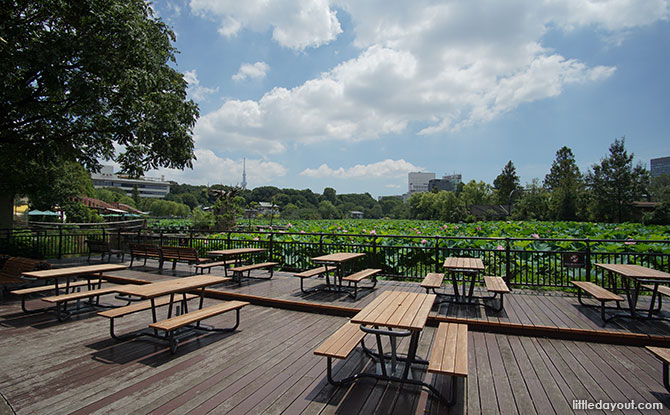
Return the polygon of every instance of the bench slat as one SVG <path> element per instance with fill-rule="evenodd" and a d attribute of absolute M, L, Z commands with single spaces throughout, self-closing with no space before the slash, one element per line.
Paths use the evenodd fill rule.
<path fill-rule="evenodd" d="M 468 336 L 467 325 L 454 323 L 440 323 L 436 332 L 428 368 L 428 372 L 457 376 L 468 376 L 468 343 L 467 338 Z"/>
<path fill-rule="evenodd" d="M 422 282 L 420 287 L 429 288 L 439 288 L 442 284 L 445 274 L 443 273 L 428 273 Z"/>
<path fill-rule="evenodd" d="M 595 298 L 601 301 L 623 301 L 624 299 L 620 296 L 609 291 L 604 288 L 597 285 L 591 282 L 581 281 L 571 281 L 572 284 L 578 287 L 587 292 Z"/>
<path fill-rule="evenodd" d="M 670 286 L 660 285 L 658 287 L 658 293 L 663 295 L 670 296 Z M 643 284 L 642 286 L 647 289 L 651 291 L 653 291 L 655 286 L 651 285 L 647 285 Z"/>
<path fill-rule="evenodd" d="M 659 359 L 667 363 L 670 363 L 670 348 L 665 348 L 649 346 L 646 346 L 647 351 L 648 350 L 653 354 Z"/>
<path fill-rule="evenodd" d="M 502 277 L 494 276 L 484 276 L 485 285 L 487 290 L 491 292 L 502 293 L 509 293 L 510 291 Z"/>
<path fill-rule="evenodd" d="M 168 331 L 174 330 L 192 323 L 230 311 L 241 308 L 251 303 L 248 302 L 238 301 L 228 301 L 212 306 L 197 310 L 148 325 L 152 328 Z"/>
<path fill-rule="evenodd" d="M 353 351 L 358 343 L 364 338 L 365 334 L 360 328 L 360 325 L 355 323 L 347 322 L 341 327 L 314 351 L 315 355 L 344 359 Z"/>
<path fill-rule="evenodd" d="M 324 266 L 320 267 L 306 270 L 299 273 L 292 274 L 296 277 L 304 278 L 308 278 L 325 273 L 327 269 L 326 269 L 327 268 Z M 335 269 L 336 268 L 332 268 L 328 271 L 334 271 Z"/>
<path fill-rule="evenodd" d="M 342 280 L 347 281 L 355 281 L 359 282 L 364 279 L 377 274 L 381 272 L 383 270 L 379 269 L 365 269 L 363 270 L 355 273 L 348 276 L 342 278 Z"/>
<path fill-rule="evenodd" d="M 13 295 L 25 295 L 44 292 L 51 291 L 55 291 L 55 286 L 51 284 L 45 285 L 34 287 L 10 291 Z M 88 283 L 88 281 L 81 280 L 83 281 L 77 281 L 69 283 L 69 287 L 75 287 L 86 286 Z M 65 289 L 66 285 L 64 284 L 59 284 L 59 289 Z M 98 284 L 97 280 L 93 281 L 92 279 L 91 284 Z"/>
<path fill-rule="evenodd" d="M 266 263 L 261 263 L 248 265 L 237 267 L 232 268 L 230 269 L 234 272 L 241 272 L 268 267 L 273 266 L 279 265 L 279 263 L 275 262 L 264 262 Z"/>
<path fill-rule="evenodd" d="M 118 285 L 114 285 L 103 288 L 91 290 L 71 293 L 55 296 L 41 298 L 41 300 L 47 302 L 52 303 L 56 303 L 80 299 L 112 293 L 116 292 Z"/>
<path fill-rule="evenodd" d="M 217 261 L 215 262 L 211 262 L 200 264 L 195 265 L 194 267 L 199 269 L 201 268 L 205 269 L 220 266 L 234 265 L 236 261 Z"/>
<path fill-rule="evenodd" d="M 126 306 L 114 308 L 99 312 L 98 315 L 108 318 L 116 318 L 140 311 L 151 309 L 151 301 L 142 301 Z M 166 296 L 155 299 L 155 306 L 161 306 L 169 304 L 170 300 L 170 296 Z M 200 296 L 192 294 L 187 294 L 185 299 L 189 300 Z M 177 294 L 175 297 L 175 302 L 180 302 L 184 296 L 179 295 L 177 299 Z"/>

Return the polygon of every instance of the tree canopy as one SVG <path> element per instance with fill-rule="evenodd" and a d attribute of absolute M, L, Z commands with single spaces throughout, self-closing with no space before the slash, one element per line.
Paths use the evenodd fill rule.
<path fill-rule="evenodd" d="M 26 191 L 47 168 L 74 160 L 90 170 L 98 170 L 100 159 L 114 160 L 120 163 L 123 170 L 134 176 L 140 176 L 145 170 L 160 167 L 182 168 L 191 167 L 194 156 L 192 129 L 198 116 L 198 106 L 186 97 L 186 82 L 182 74 L 170 65 L 175 62 L 174 34 L 165 23 L 153 15 L 150 5 L 142 0 L 82 0 L 78 1 L 54 0 L 14 0 L 0 9 L 0 74 L 0 173 L 4 178 L 1 193 L 12 196 Z"/>

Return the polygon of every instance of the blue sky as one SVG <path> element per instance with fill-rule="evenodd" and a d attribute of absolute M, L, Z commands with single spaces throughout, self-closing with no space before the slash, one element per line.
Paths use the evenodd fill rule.
<path fill-rule="evenodd" d="M 189 82 L 189 97 L 200 105 L 200 118 L 194 130 L 197 158 L 192 169 L 151 172 L 181 183 L 236 185 L 242 180 L 242 159 L 246 158 L 248 188 L 269 185 L 322 192 L 325 187 L 334 187 L 338 193 L 368 192 L 374 196 L 406 193 L 408 171 L 432 171 L 438 175 L 461 173 L 464 181 L 481 180 L 491 184 L 508 160 L 512 160 L 523 184 L 545 176 L 560 146 L 571 147 L 583 172 L 604 157 L 615 138 L 626 136 L 626 148 L 648 167 L 650 157 L 670 156 L 670 3 L 666 0 L 520 0 L 512 1 L 476 0 L 464 1 L 244 0 L 155 0 L 154 11 L 176 32 L 177 67 Z"/>

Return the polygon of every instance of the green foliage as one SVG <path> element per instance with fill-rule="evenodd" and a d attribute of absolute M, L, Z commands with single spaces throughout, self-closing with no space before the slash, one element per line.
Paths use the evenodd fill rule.
<path fill-rule="evenodd" d="M 160 167 L 182 168 L 191 166 L 194 155 L 192 129 L 198 116 L 197 104 L 186 99 L 186 82 L 182 74 L 173 67 L 175 51 L 171 44 L 175 39 L 174 33 L 159 18 L 155 17 L 149 4 L 142 0 L 87 0 L 73 1 L 51 0 L 18 0 L 4 4 L 0 11 L 0 51 L 3 57 L 0 62 L 0 174 L 3 178 L 1 192 L 11 195 L 49 193 L 52 183 L 44 179 L 56 168 L 68 162 L 78 162 L 88 169 L 99 169 L 99 160 L 116 160 L 126 172 L 138 177 L 145 170 Z"/>
<path fill-rule="evenodd" d="M 619 222 L 632 219 L 632 211 L 630 207 L 633 201 L 640 200 L 645 193 L 649 178 L 647 170 L 640 165 L 633 167 L 633 154 L 628 155 L 625 149 L 625 137 L 620 139 L 616 139 L 609 149 L 609 155 L 598 164 L 593 165 L 586 178 L 591 194 L 590 211 L 593 219 L 600 221 Z"/>
<path fill-rule="evenodd" d="M 241 193 L 242 189 L 238 187 L 228 187 L 226 186 L 216 192 L 218 199 L 212 208 L 215 220 L 215 228 L 218 230 L 231 230 L 235 228 L 237 216 L 241 215 L 246 204 L 245 199 L 239 195 Z"/>
<path fill-rule="evenodd" d="M 208 230 L 214 227 L 215 223 L 215 219 L 214 215 L 210 212 L 205 212 L 199 208 L 195 208 L 192 212 L 192 226 L 196 229 Z"/>
<path fill-rule="evenodd" d="M 543 220 L 548 219 L 549 194 L 539 183 L 539 179 L 534 179 L 532 183 L 526 187 L 519 201 L 513 206 L 512 213 L 512 218 L 516 220 L 522 219 L 529 220 Z"/>
<path fill-rule="evenodd" d="M 474 205 L 490 205 L 494 203 L 494 197 L 493 188 L 489 185 L 482 181 L 471 180 L 471 181 L 463 185 L 460 193 L 460 197 L 466 207 Z"/>
<path fill-rule="evenodd" d="M 34 178 L 34 180 L 27 188 L 27 195 L 31 202 L 32 208 L 40 210 L 50 210 L 57 206 L 62 207 L 72 202 L 78 196 L 95 196 L 95 191 L 89 174 L 80 164 L 73 162 L 67 162 L 60 164 L 53 164 L 41 167 L 42 175 Z"/>
<path fill-rule="evenodd" d="M 544 182 L 544 186 L 551 191 L 550 201 L 548 206 L 549 212 L 549 218 L 557 220 L 576 220 L 579 216 L 579 210 L 580 201 L 583 197 L 584 182 L 580 171 L 577 165 L 571 149 L 565 146 L 557 150 L 556 157 L 549 172 L 545 177 Z"/>
<path fill-rule="evenodd" d="M 187 217 L 190 213 L 190 208 L 187 206 L 176 202 L 159 199 L 146 199 L 144 209 L 148 209 L 151 215 L 157 217 Z"/>
<path fill-rule="evenodd" d="M 90 209 L 82 203 L 76 202 L 70 202 L 63 207 L 63 211 L 66 217 L 66 221 L 70 223 L 97 223 L 104 222 L 104 218 L 103 218 L 95 211 Z"/>
<path fill-rule="evenodd" d="M 519 178 L 511 159 L 504 167 L 501 173 L 496 178 L 494 181 L 493 186 L 496 191 L 496 198 L 499 204 L 507 205 L 512 197 L 512 192 L 516 190 L 517 191 L 521 189 L 519 182 Z"/>

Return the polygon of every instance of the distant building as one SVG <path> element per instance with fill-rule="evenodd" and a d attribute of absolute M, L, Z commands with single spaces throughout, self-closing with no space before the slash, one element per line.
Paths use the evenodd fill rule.
<path fill-rule="evenodd" d="M 651 177 L 657 177 L 663 174 L 670 174 L 670 157 L 663 157 L 650 160 L 650 169 Z"/>
<path fill-rule="evenodd" d="M 364 217 L 364 213 L 360 211 L 350 211 L 349 213 L 351 218 L 354 219 L 363 219 Z"/>
<path fill-rule="evenodd" d="M 91 178 L 95 188 L 119 188 L 125 191 L 128 196 L 132 196 L 133 186 L 137 186 L 140 197 L 149 198 L 164 198 L 169 192 L 169 182 L 164 181 L 164 177 L 156 178 L 145 177 L 134 179 L 122 174 L 114 174 L 112 166 L 103 166 L 99 173 L 91 173 Z"/>
<path fill-rule="evenodd" d="M 458 186 L 461 182 L 462 178 L 461 174 L 455 174 L 451 175 L 446 175 L 439 179 L 431 179 L 428 184 L 428 191 L 432 191 L 434 189 L 447 191 L 451 191 L 453 192 L 457 190 Z"/>
<path fill-rule="evenodd" d="M 427 192 L 430 180 L 435 179 L 435 173 L 425 172 L 410 172 L 408 175 L 408 192 L 405 197 L 408 198 L 411 194 L 419 192 Z"/>

